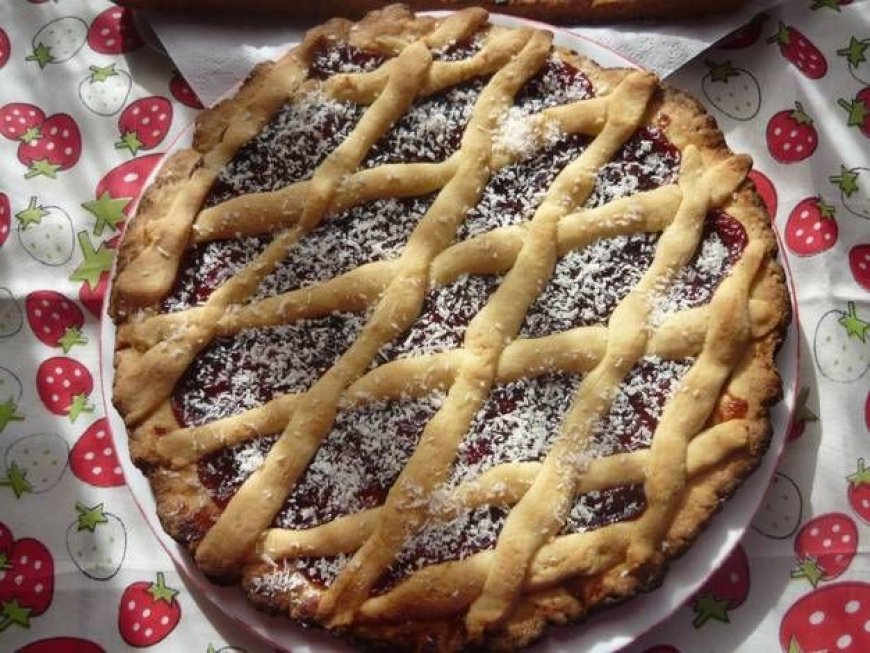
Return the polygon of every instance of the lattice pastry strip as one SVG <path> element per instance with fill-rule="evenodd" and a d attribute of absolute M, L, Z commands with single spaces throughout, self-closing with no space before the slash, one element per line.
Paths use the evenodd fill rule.
<path fill-rule="evenodd" d="M 202 115 L 193 149 L 175 155 L 144 199 L 120 253 L 111 306 L 118 327 L 115 401 L 131 432 L 131 453 L 149 473 L 163 522 L 175 537 L 187 543 L 204 573 L 228 579 L 240 573 L 253 602 L 368 639 L 416 648 L 430 641 L 446 651 L 476 640 L 516 646 L 537 636 L 547 621 L 578 617 L 605 601 L 631 596 L 689 543 L 716 506 L 754 466 L 769 433 L 765 407 L 778 393 L 771 359 L 788 314 L 767 220 L 745 179 L 749 158 L 731 155 L 712 121 L 690 100 L 642 72 L 605 70 L 572 53 L 553 49 L 547 32 L 486 26 L 486 12 L 471 9 L 437 21 L 392 6 L 355 25 L 336 20 L 310 32 L 299 49 L 254 73 L 235 98 Z M 192 418 L 181 392 L 211 393 L 205 365 L 227 346 L 285 335 L 289 366 L 304 366 L 257 399 Z M 318 469 L 343 436 L 346 451 L 393 451 L 376 492 L 351 484 L 335 496 L 357 497 L 343 508 L 305 507 Z M 467 463 L 474 447 L 498 446 L 488 440 L 518 395 L 535 411 L 536 392 L 557 380 L 566 399 L 564 418 L 553 414 L 519 455 Z M 392 239 L 381 255 L 354 253 L 356 265 L 311 278 L 282 273 L 320 242 L 332 242 L 373 211 Z M 414 401 L 430 406 L 381 445 L 340 429 Z M 333 350 L 301 358 L 292 351 L 305 329 L 335 328 L 345 320 Z M 635 385 L 660 368 L 676 370 L 674 379 L 645 397 L 663 406 L 637 407 Z M 623 412 L 636 412 L 646 435 L 607 435 Z M 229 464 L 241 477 L 212 491 L 206 476 Z M 270 139 L 297 139 L 298 159 L 272 155 Z M 626 490 L 641 497 L 642 507 L 608 513 Z M 448 544 L 457 524 L 466 524 L 472 544 Z M 343 481 L 327 475 L 318 494 Z M 448 536 L 446 554 L 428 538 Z M 467 302 L 450 312 L 437 302 Z M 459 103 L 442 115 L 443 97 Z M 637 270 L 619 258 L 639 256 Z"/>

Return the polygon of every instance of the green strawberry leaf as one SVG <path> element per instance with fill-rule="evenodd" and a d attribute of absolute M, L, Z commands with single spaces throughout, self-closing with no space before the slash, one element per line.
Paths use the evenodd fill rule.
<path fill-rule="evenodd" d="M 856 472 L 846 477 L 851 486 L 856 488 L 865 485 L 870 485 L 870 468 L 865 467 L 865 462 L 863 458 L 859 458 L 857 463 L 858 467 Z"/>
<path fill-rule="evenodd" d="M 50 48 L 45 46 L 41 41 L 34 49 L 32 54 L 25 57 L 25 61 L 36 61 L 41 69 L 44 69 L 47 64 L 52 62 L 56 58 L 50 53 Z"/>
<path fill-rule="evenodd" d="M 129 198 L 124 198 L 116 199 L 111 197 L 106 190 L 97 199 L 82 203 L 81 206 L 95 217 L 95 221 L 93 232 L 94 236 L 100 236 L 107 226 L 113 231 L 118 230 L 118 223 L 126 219 L 123 211 L 129 203 Z"/>
<path fill-rule="evenodd" d="M 26 479 L 27 474 L 26 470 L 21 469 L 15 461 L 13 461 L 7 471 L 7 477 L 4 479 L 0 479 L 0 487 L 9 487 L 15 495 L 16 499 L 19 499 L 26 493 L 32 492 L 32 484 Z"/>
<path fill-rule="evenodd" d="M 149 592 L 155 601 L 164 601 L 170 604 L 174 602 L 174 598 L 179 592 L 176 590 L 166 586 L 163 572 L 158 572 L 156 582 L 151 584 L 147 591 Z"/>
<path fill-rule="evenodd" d="M 859 339 L 862 343 L 866 343 L 867 334 L 870 329 L 870 324 L 857 316 L 856 308 L 854 302 L 848 302 L 848 311 L 838 319 L 838 323 L 845 328 L 849 338 L 853 337 Z"/>
<path fill-rule="evenodd" d="M 858 179 L 858 174 L 848 169 L 842 164 L 840 175 L 836 175 L 829 177 L 829 181 L 837 185 L 840 190 L 846 197 L 850 197 L 859 190 L 857 181 Z"/>
<path fill-rule="evenodd" d="M 79 394 L 74 396 L 73 401 L 70 405 L 68 415 L 71 422 L 74 423 L 81 414 L 92 413 L 95 408 L 87 402 L 88 398 L 85 394 Z"/>
<path fill-rule="evenodd" d="M 710 68 L 710 73 L 711 81 L 718 82 L 727 83 L 730 78 L 738 75 L 738 73 L 731 63 L 731 61 L 727 61 L 722 63 L 717 63 L 710 61 L 705 61 L 706 65 Z"/>
<path fill-rule="evenodd" d="M 111 268 L 113 260 L 112 250 L 106 247 L 105 243 L 101 243 L 98 249 L 94 250 L 87 231 L 81 231 L 77 235 L 84 259 L 69 277 L 71 281 L 81 281 L 87 283 L 92 290 L 96 288 L 99 283 L 100 275 L 104 272 L 108 272 Z"/>
<path fill-rule="evenodd" d="M 38 127 L 32 126 L 27 129 L 20 137 L 21 141 L 26 144 L 29 144 L 41 137 L 41 132 Z"/>
<path fill-rule="evenodd" d="M 63 336 L 59 339 L 57 344 L 60 346 L 65 354 L 69 352 L 75 345 L 82 345 L 87 344 L 88 341 L 86 337 L 82 335 L 80 329 L 73 327 L 67 327 Z"/>
<path fill-rule="evenodd" d="M 31 198 L 27 208 L 15 214 L 19 222 L 20 228 L 24 230 L 31 226 L 40 224 L 41 220 L 49 213 L 43 207 L 38 205 L 36 196 Z"/>
<path fill-rule="evenodd" d="M 23 421 L 25 416 L 17 413 L 18 407 L 11 397 L 0 405 L 0 434 L 11 421 Z"/>
<path fill-rule="evenodd" d="M 708 620 L 712 619 L 724 623 L 729 623 L 730 619 L 728 613 L 729 601 L 717 599 L 711 592 L 707 592 L 698 596 L 694 602 L 693 606 L 696 616 L 691 624 L 697 629 L 701 628 Z"/>
<path fill-rule="evenodd" d="M 862 126 L 870 114 L 870 109 L 864 101 L 855 99 L 847 103 L 845 99 L 839 98 L 838 105 L 847 111 L 848 115 L 847 121 L 847 125 L 851 127 Z"/>
<path fill-rule="evenodd" d="M 794 120 L 799 124 L 806 124 L 811 125 L 815 122 L 810 117 L 805 111 L 801 103 L 796 101 L 795 104 L 795 110 L 790 113 L 790 117 Z"/>
<path fill-rule="evenodd" d="M 786 47 L 790 44 L 791 38 L 791 31 L 787 25 L 780 21 L 779 24 L 777 33 L 767 39 L 767 43 L 777 43 L 782 47 Z"/>
<path fill-rule="evenodd" d="M 798 567 L 792 570 L 791 577 L 794 579 L 804 578 L 809 581 L 813 588 L 817 587 L 818 583 L 823 578 L 824 573 L 816 560 L 812 558 L 807 558 L 799 563 Z"/>
<path fill-rule="evenodd" d="M 27 179 L 42 175 L 55 180 L 58 170 L 59 172 L 61 166 L 50 162 L 46 159 L 41 159 L 33 162 L 29 167 L 28 172 L 23 176 Z"/>
<path fill-rule="evenodd" d="M 115 149 L 124 150 L 128 150 L 131 154 L 135 156 L 143 145 L 136 132 L 134 131 L 124 133 L 119 141 L 114 144 Z"/>
<path fill-rule="evenodd" d="M 804 653 L 797 641 L 796 637 L 792 637 L 789 643 L 789 647 L 787 653 Z"/>
<path fill-rule="evenodd" d="M 107 66 L 101 67 L 94 65 L 88 66 L 91 73 L 90 80 L 95 83 L 99 83 L 107 81 L 110 78 L 118 74 L 115 69 L 115 64 L 111 64 Z"/>
<path fill-rule="evenodd" d="M 103 510 L 103 504 L 101 503 L 91 507 L 86 506 L 80 502 L 76 502 L 75 507 L 79 515 L 77 522 L 77 530 L 81 531 L 84 530 L 94 532 L 99 524 L 109 523 Z"/>
<path fill-rule="evenodd" d="M 860 41 L 852 35 L 849 45 L 845 48 L 836 50 L 837 55 L 846 57 L 850 66 L 854 68 L 866 61 L 865 53 L 870 42 Z"/>
<path fill-rule="evenodd" d="M 2 603 L 0 609 L 0 633 L 11 625 L 17 625 L 25 628 L 29 628 L 32 608 L 21 606 L 16 598 L 11 601 Z"/>

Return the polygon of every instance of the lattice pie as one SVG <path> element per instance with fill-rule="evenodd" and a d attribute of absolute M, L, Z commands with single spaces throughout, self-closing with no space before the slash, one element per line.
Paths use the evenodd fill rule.
<path fill-rule="evenodd" d="M 766 407 L 780 395 L 773 357 L 788 319 L 788 300 L 767 216 L 746 176 L 751 160 L 728 150 L 712 118 L 696 102 L 643 71 L 601 68 L 583 56 L 554 47 L 547 31 L 492 26 L 483 10 L 467 10 L 436 20 L 393 5 L 354 24 L 336 19 L 310 32 L 287 56 L 257 69 L 233 98 L 199 116 L 193 148 L 173 154 L 143 199 L 121 249 L 110 307 L 118 327 L 114 400 L 128 427 L 131 452 L 153 487 L 161 521 L 211 579 L 240 582 L 254 604 L 371 644 L 422 650 L 458 650 L 469 644 L 515 649 L 537 638 L 548 622 L 567 622 L 658 584 L 669 559 L 679 555 L 760 459 L 771 433 Z"/>

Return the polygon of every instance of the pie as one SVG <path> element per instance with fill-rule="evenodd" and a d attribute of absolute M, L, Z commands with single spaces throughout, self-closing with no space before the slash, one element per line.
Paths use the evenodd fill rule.
<path fill-rule="evenodd" d="M 540 637 L 548 623 L 567 623 L 652 587 L 759 462 L 772 432 L 767 409 L 781 394 L 774 358 L 789 318 L 789 301 L 768 217 L 748 177 L 750 158 L 730 152 L 713 119 L 689 96 L 636 69 L 604 69 L 582 55 L 554 47 L 548 30 L 494 26 L 480 8 L 433 19 L 396 5 L 372 13 L 358 23 L 335 19 L 313 30 L 286 56 L 257 68 L 232 98 L 199 115 L 192 148 L 172 154 L 142 199 L 120 249 L 109 308 L 117 326 L 113 400 L 127 427 L 131 454 L 150 482 L 164 529 L 187 548 L 202 573 L 221 583 L 239 583 L 255 605 L 377 648 L 454 651 L 470 646 L 517 649 Z"/>

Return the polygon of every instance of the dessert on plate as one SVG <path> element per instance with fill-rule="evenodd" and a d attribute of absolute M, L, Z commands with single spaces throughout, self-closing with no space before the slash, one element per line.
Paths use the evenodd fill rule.
<path fill-rule="evenodd" d="M 483 9 L 470 9 L 435 19 L 394 4 L 353 23 L 338 18 L 316 28 L 281 59 L 258 67 L 234 96 L 198 116 L 192 147 L 173 153 L 145 193 L 120 249 L 109 309 L 117 327 L 113 400 L 127 427 L 131 455 L 150 482 L 163 528 L 187 548 L 202 573 L 219 582 L 240 583 L 252 603 L 376 648 L 456 651 L 468 646 L 516 650 L 540 637 L 549 623 L 567 623 L 653 587 L 758 463 L 771 435 L 767 408 L 781 393 L 773 358 L 789 318 L 789 302 L 768 217 L 747 176 L 752 161 L 729 150 L 715 122 L 694 99 L 638 69 L 605 69 L 581 54 L 554 46 L 548 30 L 492 25 Z"/>

